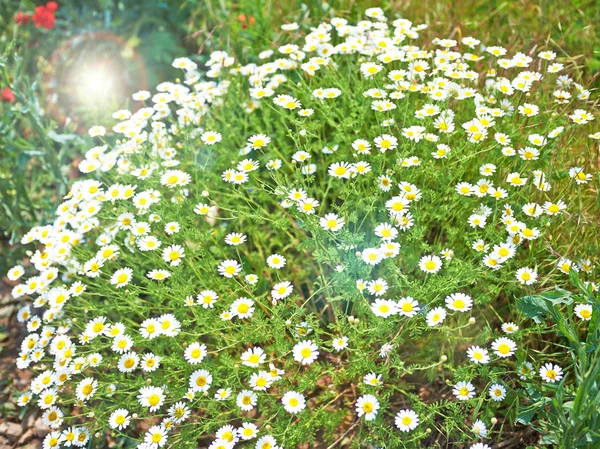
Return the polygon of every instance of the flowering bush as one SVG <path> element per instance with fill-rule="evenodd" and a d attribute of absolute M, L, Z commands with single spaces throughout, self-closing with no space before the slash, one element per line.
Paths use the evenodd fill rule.
<path fill-rule="evenodd" d="M 590 151 L 600 133 L 593 131 L 594 117 L 585 107 L 590 93 L 562 71 L 566 68 L 553 51 L 508 56 L 504 47 L 483 45 L 476 38 L 438 39 L 418 47 L 420 27 L 403 18 L 389 22 L 378 7 L 365 11 L 368 19 L 352 25 L 341 17 L 317 25 L 301 37 L 298 24 L 283 24 L 291 43 L 260 53 L 252 63 L 242 65 L 224 52 L 213 52 L 204 78 L 194 61 L 181 57 L 172 64 L 183 71 L 183 82 L 159 84 L 156 95 L 143 90 L 133 95 L 141 109 L 115 111 L 111 136 L 103 126 L 93 126 L 89 133 L 101 143 L 87 152 L 78 169 L 89 177 L 73 184 L 52 225 L 35 227 L 23 239 L 23 244 L 35 244 L 29 269 L 18 265 L 9 271 L 15 297 L 29 296 L 33 302 L 18 312 L 28 331 L 16 366 L 36 370 L 29 390 L 18 399 L 21 406 L 35 402 L 52 431 L 44 440 L 44 447 L 83 447 L 106 432 L 137 438 L 139 448 L 268 448 L 326 446 L 406 448 L 452 442 L 482 449 L 501 439 L 517 420 L 545 432 L 545 442 L 594 446 L 598 440 L 596 408 L 600 370 L 597 287 L 591 257 L 597 250 Z"/>

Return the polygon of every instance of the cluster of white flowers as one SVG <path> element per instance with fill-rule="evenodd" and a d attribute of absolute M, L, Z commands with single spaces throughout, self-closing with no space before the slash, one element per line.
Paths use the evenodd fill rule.
<path fill-rule="evenodd" d="M 17 317 L 29 330 L 16 365 L 21 369 L 41 367 L 19 404 L 36 401 L 52 431 L 44 441 L 45 448 L 89 445 L 90 430 L 82 424 L 64 428 L 68 391 L 74 391 L 76 408 L 93 412 L 93 399 L 136 397 L 135 411 L 118 405 L 103 424 L 88 427 L 124 431 L 140 418 L 154 422 L 145 432 L 139 449 L 159 449 L 207 402 L 225 404 L 233 396 L 237 412 L 252 412 L 237 427 L 227 423 L 215 431 L 209 449 L 231 449 L 239 442 L 254 440 L 256 449 L 279 449 L 283 435 L 270 435 L 268 421 L 252 420 L 267 394 L 276 395 L 284 411 L 298 416 L 311 407 L 310 392 L 280 386 L 290 362 L 303 374 L 315 363 L 337 363 L 333 356 L 360 345 L 359 336 L 331 335 L 330 349 L 319 339 L 306 338 L 311 326 L 304 322 L 297 327 L 298 342 L 288 342 L 287 353 L 271 354 L 259 345 L 210 347 L 210 333 L 245 332 L 242 326 L 259 316 L 278 317 L 271 307 L 281 307 L 297 293 L 304 302 L 311 298 L 295 283 L 295 249 L 252 247 L 257 241 L 231 218 L 224 239 L 227 258 L 214 260 L 208 248 L 197 249 L 186 231 L 198 228 L 213 238 L 224 212 L 215 198 L 228 189 L 250 204 L 253 198 L 241 196 L 239 186 L 256 188 L 266 182 L 279 216 L 313 224 L 312 230 L 335 236 L 358 231 L 357 221 L 333 207 L 327 196 L 329 185 L 357 186 L 368 179 L 383 201 L 372 205 L 374 225 L 350 250 L 358 268 L 373 270 L 373 279 L 353 279 L 355 290 L 373 314 L 348 318 L 348 323 L 398 319 L 424 323 L 432 333 L 453 319 L 450 328 L 474 321 L 478 298 L 463 285 L 435 298 L 392 297 L 398 287 L 375 271 L 402 256 L 403 237 L 415 230 L 432 189 L 404 177 L 437 163 L 442 171 L 461 161 L 452 157 L 477 158 L 477 166 L 452 184 L 454 198 L 472 212 L 462 224 L 465 233 L 479 233 L 460 253 L 476 257 L 482 270 L 509 270 L 513 282 L 532 287 L 540 277 L 537 266 L 515 266 L 519 259 L 570 207 L 552 187 L 553 177 L 535 164 L 548 157 L 561 134 L 594 121 L 593 115 L 582 108 L 572 111 L 565 126 L 522 127 L 520 136 L 508 134 L 506 123 L 524 123 L 546 113 L 529 94 L 547 77 L 553 77 L 555 103 L 586 102 L 590 93 L 567 75 L 554 75 L 564 68 L 552 51 L 541 51 L 536 59 L 520 52 L 509 58 L 504 47 L 482 47 L 476 38 L 434 40 L 435 49 L 422 49 L 414 43 L 423 27 L 401 18 L 389 24 L 381 9 L 373 7 L 365 12 L 369 18 L 354 25 L 338 17 L 312 28 L 302 41 L 259 54 L 261 62 L 277 54 L 273 61 L 240 65 L 224 51 L 211 53 L 206 74 L 190 58 L 177 58 L 172 65 L 184 71 L 183 83 L 162 82 L 154 95 L 143 90 L 132 97 L 144 105 L 136 111 L 117 110 L 112 132 L 120 138 L 112 147 L 103 140 L 107 130 L 97 125 L 89 133 L 103 142 L 87 152 L 78 167 L 82 173 L 100 177 L 78 180 L 58 208 L 55 222 L 34 228 L 23 237 L 22 244 L 35 244 L 28 269 L 18 265 L 8 272 L 15 298 L 28 297 L 33 303 L 21 308 Z M 267 135 L 263 128 L 242 136 L 244 144 L 231 166 L 220 173 L 223 183 L 205 189 L 190 162 L 180 158 L 183 133 L 215 152 L 232 145 L 223 130 L 204 129 L 204 117 L 224 102 L 230 85 L 241 77 L 248 90 L 245 114 L 264 108 L 297 125 L 295 150 L 279 151 L 287 145 L 281 136 Z M 289 79 L 300 75 L 309 79 L 334 70 L 343 58 L 355 61 L 356 76 L 371 86 L 357 97 L 370 103 L 365 112 L 385 119 L 373 132 L 356 129 L 347 149 L 331 144 L 319 153 L 305 143 L 311 139 L 301 121 L 322 120 L 336 103 L 355 94 L 337 86 L 307 87 L 305 98 L 297 99 Z M 413 432 L 429 417 L 423 404 L 388 411 L 375 389 L 393 380 L 374 372 L 365 374 L 363 383 L 372 391 L 353 398 L 357 416 L 369 422 L 390 411 L 400 432 Z M 470 345 L 464 357 L 474 365 L 500 364 L 519 349 L 516 339 L 496 335 L 486 347 Z M 435 253 L 427 249 L 419 254 L 412 268 L 426 280 L 442 275 L 454 265 L 456 247 Z M 252 371 L 237 390 L 206 364 L 222 351 Z M 592 272 L 592 261 L 559 259 L 553 270 Z M 553 384 L 565 376 L 559 365 L 541 362 L 539 377 Z M 472 381 L 456 382 L 452 393 L 462 402 L 478 395 Z M 567 173 L 576 189 L 593 178 L 581 167 L 570 167 Z M 486 385 L 489 399 L 503 401 L 507 390 L 500 381 Z M 205 332 L 198 323 L 215 312 L 224 327 Z M 187 283 L 199 293 L 182 298 L 173 297 L 170 287 Z M 415 96 L 418 107 L 399 125 L 393 118 Z M 591 304 L 577 304 L 573 312 L 582 320 L 590 320 L 593 312 Z M 386 359 L 396 347 L 394 337 L 380 344 L 379 356 Z M 128 387 L 129 372 L 149 377 L 148 385 Z M 487 423 L 477 418 L 472 431 L 479 439 L 488 436 Z M 102 372 L 121 372 L 119 385 L 105 385 Z M 220 290 L 200 282 L 205 278 L 230 282 Z M 88 316 L 89 302 L 97 302 L 104 314 Z M 123 312 L 123 304 L 130 304 L 130 315 L 112 315 L 111 304 Z M 278 171 L 292 170 L 291 181 L 278 183 Z M 504 323 L 501 330 L 510 335 L 518 330 L 516 323 Z M 152 341 L 168 341 L 169 350 L 154 350 Z M 154 286 L 160 298 L 156 308 L 143 302 L 152 300 Z M 489 58 L 489 67 L 479 73 L 473 66 Z M 525 361 L 519 373 L 527 376 L 533 367 Z M 491 227 L 498 227 L 501 238 L 491 241 Z M 477 147 L 473 155 L 463 152 L 465 144 Z M 344 272 L 349 263 L 339 262 L 334 271 Z M 180 304 L 188 306 L 193 318 L 180 312 Z M 39 273 L 22 280 L 22 276 L 34 269 Z M 183 396 L 171 393 L 184 384 Z M 474 449 L 489 448 L 485 443 L 475 443 Z M 159 384 L 150 381 L 166 371 Z M 485 55 L 474 54 L 476 48 L 485 49 Z M 457 122 L 469 110 L 469 120 Z"/>

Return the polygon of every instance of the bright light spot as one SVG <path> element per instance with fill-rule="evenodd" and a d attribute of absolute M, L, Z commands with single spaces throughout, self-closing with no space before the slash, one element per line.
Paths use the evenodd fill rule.
<path fill-rule="evenodd" d="M 111 72 L 107 66 L 97 65 L 85 67 L 79 76 L 75 75 L 80 79 L 76 81 L 77 89 L 77 94 L 82 103 L 92 103 L 97 105 L 106 102 L 110 100 L 115 87 L 115 75 Z"/>

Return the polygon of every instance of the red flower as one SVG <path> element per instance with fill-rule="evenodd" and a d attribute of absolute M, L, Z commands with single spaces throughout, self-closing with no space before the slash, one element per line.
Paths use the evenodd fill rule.
<path fill-rule="evenodd" d="M 253 16 L 251 15 L 246 16 L 245 14 L 239 14 L 238 16 L 238 20 L 243 24 L 241 25 L 243 29 L 246 29 L 249 24 L 251 26 L 255 24 L 255 20 Z"/>
<path fill-rule="evenodd" d="M 55 21 L 54 12 L 49 10 L 46 6 L 39 6 L 35 8 L 34 13 L 32 19 L 36 27 L 42 27 L 49 30 L 55 27 Z"/>
<path fill-rule="evenodd" d="M 59 6 L 57 2 L 53 1 L 50 1 L 46 3 L 46 9 L 51 12 L 53 13 L 57 10 Z"/>
<path fill-rule="evenodd" d="M 16 24 L 20 26 L 26 25 L 29 21 L 29 16 L 27 13 L 21 12 L 17 12 L 14 19 Z"/>
<path fill-rule="evenodd" d="M 2 90 L 2 101 L 6 102 L 13 103 L 17 100 L 11 89 L 7 87 Z"/>

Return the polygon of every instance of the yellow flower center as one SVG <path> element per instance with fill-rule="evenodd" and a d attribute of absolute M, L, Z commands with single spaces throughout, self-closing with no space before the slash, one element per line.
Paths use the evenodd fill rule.
<path fill-rule="evenodd" d="M 148 398 L 148 403 L 152 406 L 157 406 L 160 401 L 160 397 L 157 393 L 150 395 Z"/>
<path fill-rule="evenodd" d="M 498 352 L 500 352 L 502 354 L 507 354 L 510 352 L 510 348 L 508 344 L 503 343 L 498 346 Z"/>

